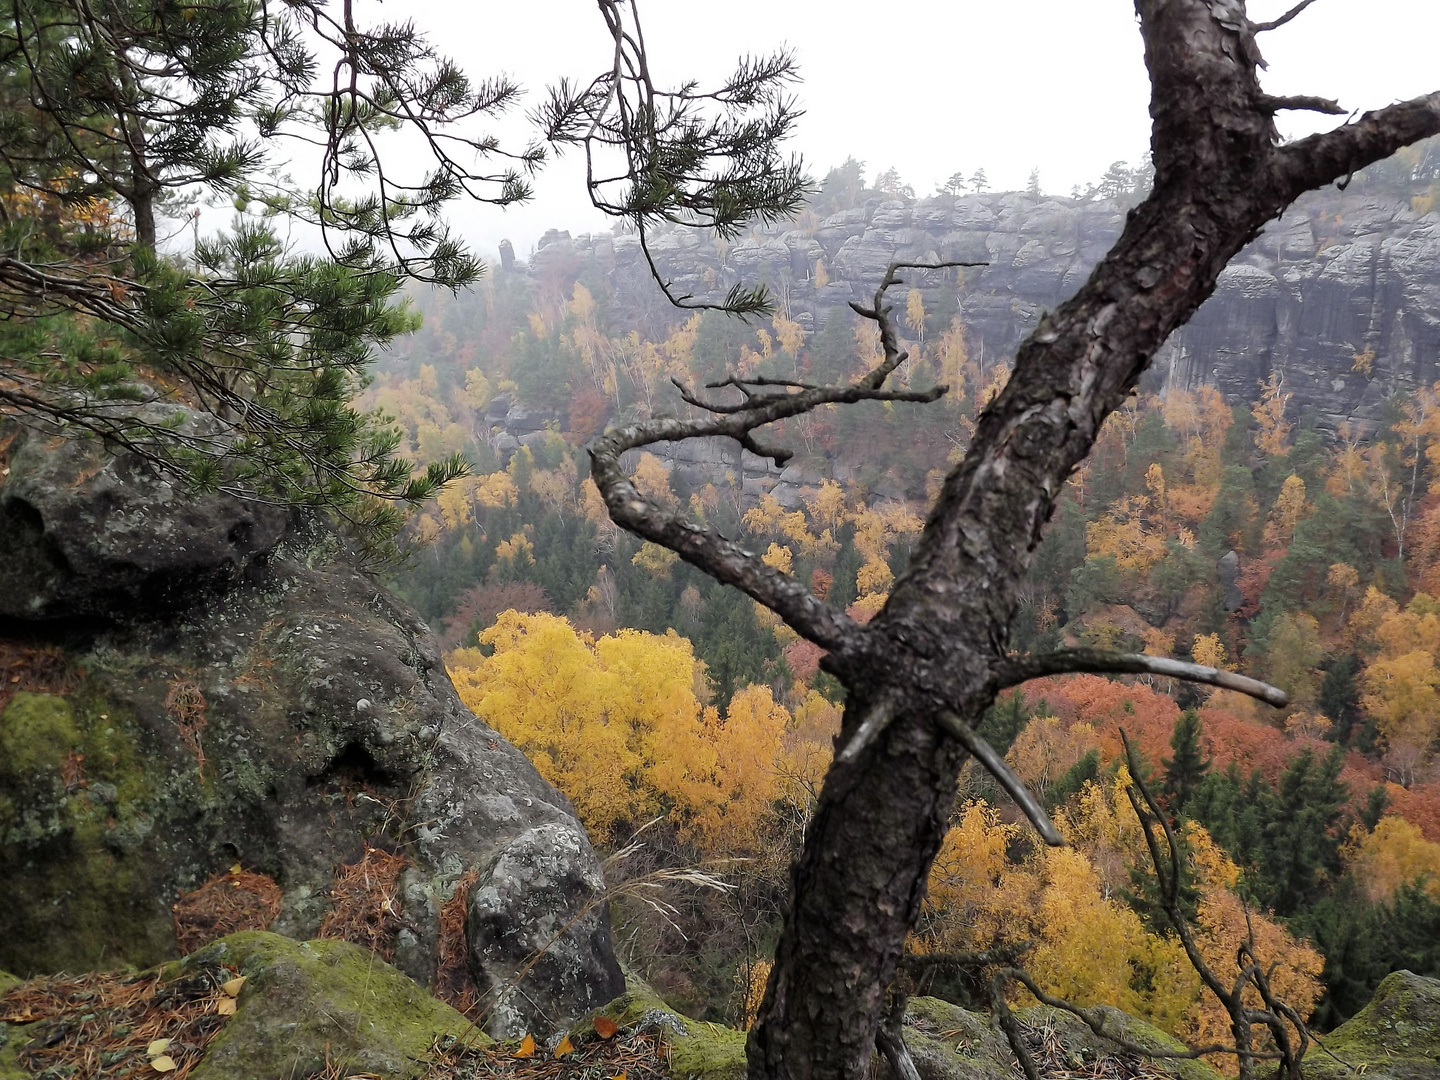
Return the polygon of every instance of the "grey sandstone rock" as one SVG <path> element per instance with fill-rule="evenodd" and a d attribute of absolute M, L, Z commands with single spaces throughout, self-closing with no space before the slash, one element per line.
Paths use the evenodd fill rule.
<path fill-rule="evenodd" d="M 285 892 L 276 930 L 298 939 L 316 936 L 337 865 L 357 862 L 370 842 L 388 845 L 404 856 L 403 929 L 395 940 L 395 965 L 425 986 L 435 977 L 440 912 L 468 868 L 482 870 L 476 889 L 496 888 L 508 898 L 491 927 L 510 940 L 537 943 L 564 913 L 594 900 L 601 886 L 599 865 L 567 800 L 542 779 L 522 754 L 460 704 L 429 631 L 413 612 L 353 565 L 337 538 L 258 505 L 220 497 L 195 501 L 130 458 L 108 459 L 83 442 L 51 443 L 20 432 L 9 445 L 9 472 L 0 488 L 0 537 L 21 537 L 0 560 L 0 633 L 25 647 L 58 646 L 72 673 L 66 686 L 17 696 L 0 714 L 0 741 L 25 746 L 26 768 L 0 767 L 0 874 L 8 893 L 0 918 L 0 968 L 21 974 L 93 968 L 101 959 L 146 966 L 176 952 L 169 905 L 235 862 L 273 877 Z M 563 948 L 519 984 L 537 1008 L 554 1017 L 618 992 L 603 904 L 569 929 Z M 528 900 L 514 878 L 491 880 L 543 838 L 548 885 Z M 500 985 L 514 977 L 523 959 L 506 952 L 478 966 L 481 985 Z M 177 711 L 177 687 L 200 705 L 185 715 Z M 67 755 L 84 763 L 80 778 L 63 779 Z"/>

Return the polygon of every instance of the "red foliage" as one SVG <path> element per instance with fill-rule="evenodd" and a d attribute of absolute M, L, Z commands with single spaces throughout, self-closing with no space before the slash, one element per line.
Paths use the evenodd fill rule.
<path fill-rule="evenodd" d="M 574 395 L 569 406 L 567 436 L 573 444 L 578 445 L 587 439 L 603 431 L 610 417 L 610 402 L 591 383 L 585 382 Z"/>
<path fill-rule="evenodd" d="M 797 680 L 808 683 L 819 670 L 819 664 L 826 651 L 817 645 L 804 639 L 789 643 L 783 650 L 785 660 L 791 672 Z"/>
<path fill-rule="evenodd" d="M 1403 818 L 1420 828 L 1426 839 L 1435 842 L 1440 842 L 1440 781 L 1412 785 L 1408 790 L 1393 784 L 1386 785 L 1391 801 L 1391 807 Z"/>
<path fill-rule="evenodd" d="M 440 636 L 442 649 L 447 652 L 463 644 L 468 631 L 478 621 L 483 629 L 492 626 L 500 612 L 512 609 L 524 613 L 554 612 L 547 594 L 542 587 L 532 582 L 511 582 L 512 583 L 478 585 L 465 590 L 458 595 L 456 612 L 443 618 L 444 629 Z"/>

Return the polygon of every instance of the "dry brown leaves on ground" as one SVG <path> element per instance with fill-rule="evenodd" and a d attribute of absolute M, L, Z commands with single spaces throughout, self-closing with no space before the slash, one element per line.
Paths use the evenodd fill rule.
<path fill-rule="evenodd" d="M 185 745 L 196 758 L 198 769 L 204 770 L 205 758 L 201 737 L 207 722 L 207 702 L 200 684 L 190 680 L 176 679 L 171 681 L 164 706 L 167 713 L 175 723 Z"/>
<path fill-rule="evenodd" d="M 479 995 L 468 965 L 466 934 L 469 894 L 479 877 L 479 867 L 472 867 L 458 880 L 452 897 L 443 905 L 440 913 L 437 969 L 433 989 L 434 995 L 473 1021 L 479 1004 Z"/>
<path fill-rule="evenodd" d="M 17 692 L 54 693 L 66 693 L 73 690 L 78 681 L 62 649 L 52 646 L 33 646 L 20 641 L 0 639 L 0 711 L 5 708 Z"/>
<path fill-rule="evenodd" d="M 585 1038 L 570 1052 L 556 1057 L 538 1049 L 529 1057 L 517 1057 L 515 1044 L 494 1044 L 480 1048 L 459 1043 L 448 1049 L 436 1048 L 436 1058 L 422 1080 L 476 1080 L 493 1077 L 516 1080 L 669 1080 L 671 1076 L 665 1049 L 658 1032 L 621 1029 L 614 1037 L 605 1039 L 595 1036 Z"/>
<path fill-rule="evenodd" d="M 1058 1030 L 1050 1024 L 1035 1026 L 1021 1023 L 1021 1034 L 1040 1075 L 1045 1080 L 1173 1080 L 1172 1076 L 1150 1060 L 1127 1052 L 1081 1055 L 1068 1049 Z M 1022 1075 L 1017 1068 L 1016 1075 Z"/>
<path fill-rule="evenodd" d="M 341 864 L 336 869 L 331 895 L 332 908 L 323 918 L 319 932 L 319 937 L 345 940 L 371 950 L 386 960 L 393 958 L 396 934 L 407 925 L 403 916 L 400 894 L 400 877 L 408 862 L 404 857 L 367 845 L 362 859 L 354 864 Z"/>
<path fill-rule="evenodd" d="M 156 975 L 92 974 L 76 978 L 59 976 L 37 979 L 18 985 L 0 997 L 0 1022 L 37 1025 L 23 1033 L 12 1032 L 11 1039 L 29 1035 L 29 1041 L 17 1049 L 20 1067 L 37 1076 L 81 1080 L 104 1077 L 108 1080 L 159 1080 L 159 1076 L 183 1080 L 200 1060 L 207 1045 L 223 1028 L 227 1018 L 219 1013 L 221 1001 L 232 1000 L 220 987 L 235 975 L 228 968 L 205 967 L 165 984 Z M 146 1051 L 159 1040 L 169 1040 L 153 1054 Z"/>
<path fill-rule="evenodd" d="M 267 929 L 281 912 L 283 893 L 274 880 L 266 875 L 234 868 L 228 873 L 213 877 L 196 890 L 183 894 L 172 907 L 176 939 L 182 953 L 188 954 L 218 938 L 238 931 Z"/>

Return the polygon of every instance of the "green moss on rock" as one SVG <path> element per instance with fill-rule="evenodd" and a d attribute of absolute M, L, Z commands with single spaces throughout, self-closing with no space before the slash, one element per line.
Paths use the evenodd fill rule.
<path fill-rule="evenodd" d="M 207 1051 L 193 1075 L 194 1080 L 254 1080 L 258 1077 L 303 1077 L 324 1070 L 328 1062 L 343 1065 L 342 1074 L 373 1074 L 392 1080 L 417 1077 L 424 1072 L 437 1040 L 467 1033 L 469 1021 L 373 954 L 347 942 L 322 940 L 300 943 L 268 932 L 252 931 L 223 937 L 181 961 L 180 972 L 208 963 L 236 967 L 247 980 L 239 996 L 237 1013 Z M 470 1039 L 485 1038 L 471 1030 Z"/>
<path fill-rule="evenodd" d="M 23 692 L 16 694 L 0 716 L 0 776 L 23 783 L 42 778 L 57 779 L 70 753 L 80 751 L 81 740 L 71 707 L 64 698 L 54 695 Z"/>
<path fill-rule="evenodd" d="M 18 693 L 0 716 L 0 876 L 6 883 L 6 906 L 0 913 L 0 964 L 27 976 L 62 970 L 80 971 L 121 964 L 144 967 L 175 951 L 168 908 L 154 899 L 163 892 L 156 880 L 170 869 L 135 852 L 155 827 L 154 796 L 162 781 L 147 778 L 129 724 L 100 697 Z M 66 786 L 66 765 L 78 771 Z"/>
<path fill-rule="evenodd" d="M 1306 1055 L 1304 1067 L 1307 1080 L 1351 1080 L 1362 1076 L 1368 1080 L 1433 1080 L 1440 1075 L 1440 980 L 1402 971 L 1386 976 L 1365 1008 L 1322 1039 L 1325 1046 L 1312 1048 Z"/>
<path fill-rule="evenodd" d="M 601 1012 L 623 1027 L 651 1026 L 659 1031 L 668 1051 L 671 1071 L 680 1080 L 741 1080 L 746 1072 L 745 1048 L 747 1036 L 743 1031 L 692 1019 L 673 1010 L 649 985 L 627 973 L 627 992 L 607 1005 Z M 575 1033 L 588 1033 L 593 1020 L 588 1019 L 576 1026 Z"/>
<path fill-rule="evenodd" d="M 991 1029 L 987 1018 L 940 999 L 924 996 L 911 998 L 907 1004 L 904 1032 L 906 1043 L 923 1077 L 950 1080 L 1013 1080 L 1013 1074 L 1008 1066 L 1009 1050 L 1003 1038 Z"/>

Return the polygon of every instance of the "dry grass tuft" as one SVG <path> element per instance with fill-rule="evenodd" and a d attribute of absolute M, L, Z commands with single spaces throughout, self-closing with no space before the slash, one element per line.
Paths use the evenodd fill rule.
<path fill-rule="evenodd" d="M 243 870 L 233 870 L 226 874 L 213 877 L 196 890 L 182 895 L 172 908 L 176 939 L 182 953 L 188 954 L 218 938 L 239 931 L 268 929 L 281 910 L 283 894 L 276 882 L 267 875 Z"/>
<path fill-rule="evenodd" d="M 400 878 L 408 862 L 404 857 L 367 844 L 360 862 L 337 866 L 331 894 L 332 908 L 323 918 L 319 932 L 319 937 L 344 940 L 365 947 L 388 961 L 393 958 L 396 934 L 407 925 L 403 915 L 400 893 Z"/>
<path fill-rule="evenodd" d="M 167 713 L 175 723 L 185 745 L 196 758 L 198 769 L 203 770 L 206 763 L 201 736 L 206 725 L 208 704 L 199 684 L 190 680 L 176 679 L 171 681 L 164 706 Z"/>
<path fill-rule="evenodd" d="M 437 970 L 433 989 L 434 995 L 473 1021 L 479 1006 L 479 993 L 469 969 L 466 930 L 469 894 L 479 877 L 479 867 L 472 867 L 457 882 L 453 895 L 442 907 L 440 915 Z"/>
<path fill-rule="evenodd" d="M 37 979 L 18 985 L 0 997 L 0 1023 L 36 1025 L 24 1033 L 12 1032 L 10 1037 L 31 1036 L 17 1051 L 18 1064 L 30 1074 L 79 1080 L 138 1080 L 160 1076 L 146 1048 L 157 1039 L 171 1040 L 163 1052 L 176 1067 L 164 1075 L 175 1080 L 184 1080 L 200 1060 L 208 1043 L 223 1029 L 227 1019 L 216 1011 L 225 995 L 220 987 L 235 973 L 214 965 L 165 984 L 155 975 L 91 974 L 76 978 L 62 975 Z"/>
<path fill-rule="evenodd" d="M 62 649 L 54 646 L 33 646 L 20 641 L 0 639 L 0 710 L 4 709 L 18 692 L 51 693 L 67 693 L 74 689 L 79 681 Z"/>
<path fill-rule="evenodd" d="M 1173 1080 L 1172 1074 L 1150 1060 L 1125 1051 L 1082 1056 L 1071 1053 L 1059 1032 L 1052 1024 L 1031 1025 L 1021 1022 L 1021 1034 L 1042 1080 Z"/>

